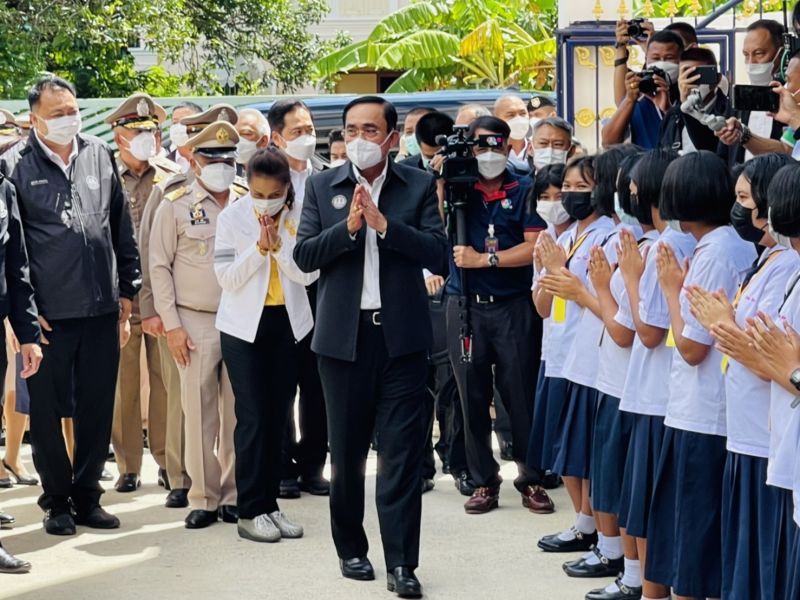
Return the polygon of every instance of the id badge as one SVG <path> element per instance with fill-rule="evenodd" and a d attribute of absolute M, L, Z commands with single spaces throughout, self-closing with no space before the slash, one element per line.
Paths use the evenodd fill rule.
<path fill-rule="evenodd" d="M 491 254 L 496 254 L 499 249 L 499 242 L 497 238 L 494 233 L 494 225 L 489 225 L 487 238 L 486 236 L 485 241 L 485 252 Z"/>
<path fill-rule="evenodd" d="M 553 296 L 552 313 L 552 318 L 554 323 L 564 323 L 566 320 L 567 307 L 567 303 L 565 299 L 558 296 Z"/>

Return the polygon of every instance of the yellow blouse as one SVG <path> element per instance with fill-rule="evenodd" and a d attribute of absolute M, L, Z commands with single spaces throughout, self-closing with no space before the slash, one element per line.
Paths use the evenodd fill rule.
<path fill-rule="evenodd" d="M 265 301 L 265 306 L 278 306 L 285 305 L 285 299 L 280 281 L 278 269 L 279 269 L 276 259 L 272 256 L 270 256 L 270 275 L 267 293 Z"/>

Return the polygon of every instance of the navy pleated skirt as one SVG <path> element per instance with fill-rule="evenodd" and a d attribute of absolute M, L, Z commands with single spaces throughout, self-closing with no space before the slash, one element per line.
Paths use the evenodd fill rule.
<path fill-rule="evenodd" d="M 800 532 L 793 520 L 789 525 L 794 527 L 793 531 L 789 535 L 791 545 L 789 549 L 788 562 L 789 569 L 787 575 L 785 593 L 782 597 L 788 600 L 795 600 L 800 598 Z"/>
<path fill-rule="evenodd" d="M 646 539 L 649 514 L 657 467 L 662 448 L 665 427 L 663 416 L 657 416 L 629 413 L 633 421 L 626 457 L 622 487 L 619 518 L 620 526 L 626 528 L 628 535 Z"/>
<path fill-rule="evenodd" d="M 682 596 L 719 598 L 721 593 L 722 571 L 721 556 L 722 484 L 727 454 L 725 437 L 692 432 L 666 427 L 663 446 L 657 470 L 647 530 L 648 548 L 645 577 L 650 581 L 671 586 L 675 594 Z"/>
<path fill-rule="evenodd" d="M 778 511 L 781 515 L 780 528 L 778 532 L 778 556 L 776 561 L 777 565 L 775 580 L 775 600 L 785 598 L 800 598 L 800 557 L 800 547 L 795 550 L 795 544 L 800 536 L 800 532 L 793 518 L 794 503 L 791 489 L 776 488 L 778 495 Z M 789 595 L 789 588 L 795 589 L 793 595 Z"/>
<path fill-rule="evenodd" d="M 767 459 L 732 452 L 728 452 L 723 482 L 722 527 L 722 597 L 728 600 L 784 600 L 776 596 L 775 575 L 778 570 L 780 531 L 784 516 L 781 510 L 781 495 L 779 489 L 766 484 L 767 470 Z"/>
<path fill-rule="evenodd" d="M 619 411 L 620 399 L 598 392 L 593 431 L 590 470 L 591 474 L 590 493 L 592 508 L 596 511 L 618 515 L 620 511 L 624 471 L 633 420 L 631 413 Z"/>
<path fill-rule="evenodd" d="M 552 470 L 559 430 L 559 421 L 563 407 L 566 403 L 567 393 L 567 380 L 560 378 L 551 378 L 545 377 L 545 363 L 543 360 L 539 369 L 532 423 L 527 452 L 526 461 L 528 467 L 541 471 Z"/>
<path fill-rule="evenodd" d="M 553 471 L 562 475 L 576 477 L 583 479 L 590 479 L 592 441 L 592 436 L 598 391 L 589 387 L 569 382 L 568 387 L 568 400 L 562 412 L 559 427 L 559 439 L 554 462 Z"/>

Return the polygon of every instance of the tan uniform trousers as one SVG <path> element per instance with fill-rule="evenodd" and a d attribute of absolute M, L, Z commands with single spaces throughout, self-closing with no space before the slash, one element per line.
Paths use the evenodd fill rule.
<path fill-rule="evenodd" d="M 187 474 L 184 459 L 184 425 L 183 412 L 181 404 L 181 387 L 179 370 L 170 352 L 165 337 L 158 337 L 158 344 L 161 360 L 162 377 L 167 394 L 166 431 L 166 447 L 165 451 L 166 469 L 171 489 L 189 489 L 191 481 Z"/>
<path fill-rule="evenodd" d="M 235 426 L 234 397 L 228 374 L 222 359 L 219 331 L 215 327 L 216 313 L 194 311 L 178 307 L 178 312 L 182 325 L 196 349 L 190 352 L 190 365 L 179 369 L 181 382 L 181 396 L 185 427 L 185 462 L 191 485 L 188 497 L 191 509 L 215 510 L 221 505 L 236 505 L 235 462 L 233 438 Z"/>
<path fill-rule="evenodd" d="M 162 367 L 157 341 L 153 338 L 142 333 L 141 323 L 131 323 L 131 336 L 125 347 L 121 350 L 116 392 L 112 430 L 112 442 L 120 474 L 131 473 L 139 474 L 141 470 L 143 450 L 143 436 L 141 398 L 141 350 L 144 342 L 150 392 L 148 414 L 148 440 L 150 451 L 159 467 L 163 469 L 166 465 L 165 453 L 167 397 L 165 385 L 162 379 Z"/>

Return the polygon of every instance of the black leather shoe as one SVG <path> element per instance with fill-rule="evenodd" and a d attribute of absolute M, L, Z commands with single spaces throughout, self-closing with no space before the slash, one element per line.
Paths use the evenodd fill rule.
<path fill-rule="evenodd" d="M 401 598 L 418 598 L 422 597 L 422 586 L 414 574 L 413 570 L 407 567 L 397 567 L 387 574 L 387 588 L 390 592 L 394 592 Z"/>
<path fill-rule="evenodd" d="M 139 477 L 136 473 L 121 474 L 115 485 L 116 490 L 121 493 L 128 493 L 133 492 L 141 486 L 141 481 Z"/>
<path fill-rule="evenodd" d="M 228 523 L 237 523 L 239 518 L 238 509 L 237 505 L 221 505 L 219 508 L 219 515 L 223 522 Z"/>
<path fill-rule="evenodd" d="M 374 570 L 368 558 L 364 557 L 357 557 L 348 559 L 340 559 L 339 562 L 341 573 L 345 578 L 362 581 L 370 581 L 375 579 L 375 575 Z"/>
<path fill-rule="evenodd" d="M 615 559 L 609 559 L 602 554 L 596 546 L 592 550 L 595 557 L 599 560 L 599 564 L 591 564 L 585 559 L 581 559 L 577 562 L 565 563 L 562 568 L 568 576 L 580 578 L 611 577 L 617 577 L 624 568 L 624 561 L 622 557 Z"/>
<path fill-rule="evenodd" d="M 585 600 L 640 600 L 642 596 L 642 587 L 631 587 L 624 585 L 619 577 L 614 583 L 616 586 L 617 590 L 608 593 L 605 588 L 599 588 L 586 593 Z"/>
<path fill-rule="evenodd" d="M 565 552 L 586 551 L 590 550 L 593 545 L 597 544 L 598 539 L 596 531 L 590 534 L 585 534 L 572 528 L 575 536 L 572 540 L 566 541 L 559 538 L 559 534 L 555 534 L 543 537 L 536 545 L 545 552 Z"/>
<path fill-rule="evenodd" d="M 285 479 L 280 481 L 279 496 L 282 499 L 295 499 L 300 498 L 301 492 L 299 482 L 295 479 Z"/>
<path fill-rule="evenodd" d="M 562 481 L 560 475 L 556 474 L 557 473 L 547 472 L 542 479 L 542 485 L 546 490 L 555 489 L 561 486 Z"/>
<path fill-rule="evenodd" d="M 75 522 L 76 524 L 98 529 L 115 529 L 120 527 L 120 520 L 115 516 L 110 514 L 106 511 L 98 504 L 94 504 L 84 509 L 76 509 L 75 514 Z"/>
<path fill-rule="evenodd" d="M 15 522 L 15 517 L 11 514 L 0 511 L 0 526 L 10 525 Z"/>
<path fill-rule="evenodd" d="M 424 494 L 434 489 L 435 483 L 433 479 L 422 479 L 421 488 L 421 493 Z"/>
<path fill-rule="evenodd" d="M 185 520 L 185 527 L 189 529 L 198 529 L 207 527 L 217 522 L 218 516 L 218 510 L 210 511 L 197 509 L 191 511 Z"/>
<path fill-rule="evenodd" d="M 45 530 L 48 534 L 61 536 L 72 535 L 76 534 L 75 522 L 72 516 L 68 510 L 55 510 L 51 509 L 46 512 L 43 521 Z"/>
<path fill-rule="evenodd" d="M 457 475 L 454 475 L 455 483 L 456 488 L 462 496 L 471 497 L 475 489 L 475 483 L 471 479 L 468 472 L 463 472 Z"/>
<path fill-rule="evenodd" d="M 184 489 L 174 489 L 169 492 L 164 505 L 169 508 L 184 508 L 188 506 L 188 490 Z"/>
<path fill-rule="evenodd" d="M 317 476 L 315 477 L 300 477 L 298 484 L 300 490 L 315 496 L 328 496 L 330 492 L 330 482 L 322 476 Z"/>
<path fill-rule="evenodd" d="M 0 545 L 0 572 L 13 574 L 28 573 L 31 569 L 31 564 L 24 560 L 18 558 L 12 555 L 8 552 Z"/>
<path fill-rule="evenodd" d="M 169 492 L 171 488 L 169 480 L 167 473 L 165 469 L 158 469 L 158 480 L 157 482 L 159 486 L 164 488 Z"/>

